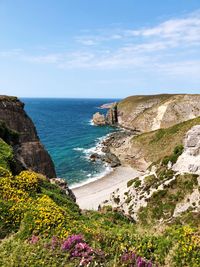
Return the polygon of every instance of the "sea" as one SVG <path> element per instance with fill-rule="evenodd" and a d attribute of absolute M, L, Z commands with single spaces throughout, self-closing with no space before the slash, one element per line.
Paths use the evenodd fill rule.
<path fill-rule="evenodd" d="M 115 127 L 105 126 L 102 127 L 93 125 L 92 120 L 92 115 L 96 112 L 106 113 L 107 110 L 100 109 L 100 106 L 106 103 L 118 101 L 118 99 L 63 99 L 31 98 L 23 98 L 21 99 L 25 104 L 25 109 L 26 111 L 33 121 L 37 129 L 37 131 L 41 141 L 51 156 L 55 165 L 57 176 L 66 179 L 70 187 L 74 188 L 98 179 L 104 176 L 113 170 L 109 166 L 100 162 L 91 162 L 90 157 L 91 154 L 97 152 L 101 153 L 101 144 L 102 140 L 111 133 L 117 130 Z"/>

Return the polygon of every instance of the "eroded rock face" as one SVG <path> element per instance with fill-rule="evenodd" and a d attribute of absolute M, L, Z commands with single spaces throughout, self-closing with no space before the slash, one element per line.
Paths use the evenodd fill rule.
<path fill-rule="evenodd" d="M 119 102 L 117 106 L 117 114 L 118 124 L 125 128 L 141 131 L 139 132 L 147 132 L 155 130 L 162 128 L 167 128 L 174 125 L 187 120 L 195 118 L 200 116 L 200 94 L 192 95 L 188 94 L 170 95 L 164 95 L 138 96 L 129 97 Z"/>
<path fill-rule="evenodd" d="M 181 156 L 180 155 L 176 163 L 173 167 L 174 170 L 181 173 L 187 172 L 188 173 L 192 173 L 200 175 L 200 125 L 197 125 L 193 127 L 188 132 L 186 135 L 184 142 L 184 151 Z"/>
<path fill-rule="evenodd" d="M 16 97 L 0 96 L 0 120 L 4 122 L 10 129 L 15 131 L 19 133 L 19 138 L 18 143 L 13 146 L 15 155 L 16 161 L 20 162 L 22 168 L 26 169 L 30 169 L 37 172 L 45 175 L 50 178 L 57 176 L 55 170 L 54 165 L 48 153 L 40 142 L 36 129 L 32 121 L 29 117 L 24 110 L 24 104 L 18 99 Z"/>
<path fill-rule="evenodd" d="M 109 110 L 108 111 L 106 116 L 106 120 L 109 125 L 116 125 L 118 122 L 117 106 L 117 103 L 113 103 Z"/>
<path fill-rule="evenodd" d="M 96 112 L 93 116 L 93 120 L 92 118 L 94 124 L 97 125 L 98 125 L 102 126 L 107 124 L 106 119 L 104 115 L 99 113 L 98 111 L 97 114 Z"/>

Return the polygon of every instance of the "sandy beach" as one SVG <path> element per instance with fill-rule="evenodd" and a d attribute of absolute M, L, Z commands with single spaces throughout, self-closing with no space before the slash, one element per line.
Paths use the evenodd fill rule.
<path fill-rule="evenodd" d="M 108 174 L 104 177 L 100 179 L 82 186 L 73 189 L 73 191 L 76 197 L 77 201 L 77 202 L 82 209 L 90 209 L 97 210 L 100 203 L 110 198 L 110 194 L 114 191 L 119 188 L 122 190 L 125 190 L 128 181 L 133 178 L 138 176 L 140 173 L 136 170 L 130 167 L 123 167 L 122 166 L 115 168 L 112 172 Z"/>

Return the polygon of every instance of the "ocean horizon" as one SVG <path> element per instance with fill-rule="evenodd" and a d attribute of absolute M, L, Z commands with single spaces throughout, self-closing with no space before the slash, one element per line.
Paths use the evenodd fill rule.
<path fill-rule="evenodd" d="M 20 98 L 25 104 L 25 109 L 26 111 L 33 121 L 37 129 L 38 134 L 43 144 L 51 156 L 55 165 L 57 176 L 66 179 L 70 187 L 76 187 L 98 179 L 104 176 L 112 170 L 108 165 L 101 162 L 91 162 L 90 155 L 101 150 L 100 143 L 107 135 L 117 130 L 116 128 L 108 126 L 100 127 L 94 126 L 92 123 L 92 115 L 98 111 L 105 114 L 107 110 L 99 109 L 102 104 L 118 101 L 120 99 L 105 99 L 83 98 Z"/>

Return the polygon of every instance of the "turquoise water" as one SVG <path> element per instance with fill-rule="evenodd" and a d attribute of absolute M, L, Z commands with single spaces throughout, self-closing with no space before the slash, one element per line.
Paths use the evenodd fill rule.
<path fill-rule="evenodd" d="M 115 128 L 109 127 L 96 127 L 91 124 L 91 120 L 92 116 L 95 112 L 100 111 L 98 107 L 105 103 L 112 102 L 116 100 L 104 99 L 21 99 L 25 104 L 25 109 L 35 124 L 40 138 L 53 159 L 58 177 L 66 178 L 69 184 L 74 186 L 74 185 L 82 183 L 86 181 L 96 179 L 109 171 L 109 167 L 99 162 L 97 163 L 93 163 L 89 160 L 89 156 L 98 146 L 99 141 L 108 134 L 116 130 Z"/>

